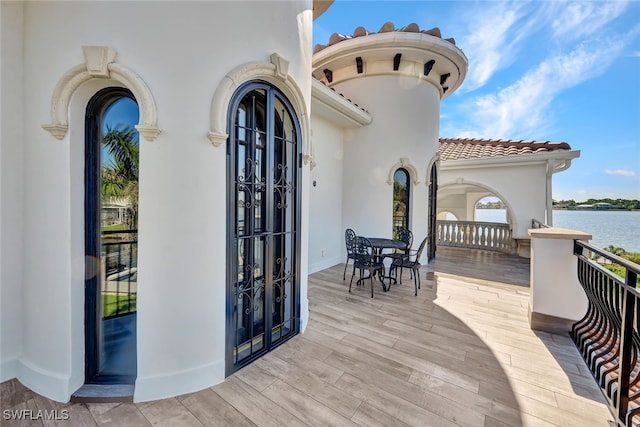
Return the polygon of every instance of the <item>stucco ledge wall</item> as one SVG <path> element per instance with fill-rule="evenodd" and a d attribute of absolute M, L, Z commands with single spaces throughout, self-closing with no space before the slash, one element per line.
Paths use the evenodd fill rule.
<path fill-rule="evenodd" d="M 553 333 L 566 333 L 570 330 L 571 324 L 580 319 L 586 312 L 588 303 L 587 298 L 577 276 L 577 259 L 573 252 L 574 240 L 590 240 L 592 235 L 579 231 L 552 227 L 539 229 L 530 229 L 529 234 L 531 238 L 531 257 L 529 313 L 530 327 L 537 330 L 541 330 Z"/>

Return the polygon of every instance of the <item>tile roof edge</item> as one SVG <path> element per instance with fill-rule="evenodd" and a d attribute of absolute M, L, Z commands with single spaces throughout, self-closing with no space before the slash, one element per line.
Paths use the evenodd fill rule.
<path fill-rule="evenodd" d="M 313 49 L 313 55 L 328 47 L 343 41 L 361 37 L 392 32 L 419 33 L 435 37 L 448 42 L 455 46 L 456 44 L 454 38 L 443 38 L 440 30 L 437 26 L 427 30 L 421 30 L 415 22 L 408 24 L 400 28 L 395 28 L 395 25 L 391 22 L 385 22 L 378 32 L 371 32 L 361 25 L 355 28 L 351 36 L 338 33 L 333 33 L 326 44 L 316 44 Z"/>
<path fill-rule="evenodd" d="M 551 151 L 560 149 L 571 150 L 571 146 L 565 142 L 538 141 L 532 140 L 514 140 L 494 139 L 472 138 L 454 138 L 442 137 L 438 139 L 441 144 L 446 143 L 470 145 L 489 146 L 500 146 L 509 147 L 538 149 L 542 148 Z"/>

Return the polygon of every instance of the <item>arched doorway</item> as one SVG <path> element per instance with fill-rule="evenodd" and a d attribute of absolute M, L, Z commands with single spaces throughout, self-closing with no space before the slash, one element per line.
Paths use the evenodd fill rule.
<path fill-rule="evenodd" d="M 295 335 L 299 331 L 300 241 L 300 206 L 301 148 L 300 126 L 292 106 L 279 90 L 266 82 L 247 82 L 239 87 L 232 98 L 229 110 L 228 127 L 229 131 L 227 172 L 228 194 L 227 200 L 228 218 L 227 241 L 228 246 L 227 285 L 227 321 L 226 370 L 229 375 Z"/>
<path fill-rule="evenodd" d="M 87 105 L 85 117 L 85 268 L 86 272 L 85 293 L 85 384 L 134 384 L 137 373 L 136 323 L 137 317 L 137 233 L 139 150 L 138 133 L 134 127 L 139 118 L 139 109 L 133 94 L 126 88 L 111 87 L 100 90 L 92 97 Z"/>

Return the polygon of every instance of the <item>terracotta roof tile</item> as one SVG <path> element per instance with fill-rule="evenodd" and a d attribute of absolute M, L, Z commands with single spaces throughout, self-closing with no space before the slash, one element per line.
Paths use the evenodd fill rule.
<path fill-rule="evenodd" d="M 499 140 L 464 138 L 440 138 L 440 158 L 442 161 L 485 157 L 492 157 L 514 155 L 520 155 L 558 150 L 571 150 L 570 145 L 565 142 L 552 142 L 548 141 L 544 142 L 535 141 L 513 140 Z"/>
<path fill-rule="evenodd" d="M 428 30 L 420 30 L 419 26 L 415 23 L 411 23 L 401 28 L 396 29 L 393 23 L 389 22 L 386 22 L 377 33 L 375 32 L 370 32 L 361 26 L 356 28 L 351 36 L 334 33 L 330 36 L 329 42 L 325 45 L 321 44 L 317 44 L 314 49 L 314 54 L 322 50 L 327 47 L 348 39 L 370 35 L 374 34 L 390 32 L 403 32 L 422 33 L 443 39 L 439 28 L 435 27 Z M 455 45 L 455 38 L 448 38 L 443 40 L 445 40 Z"/>

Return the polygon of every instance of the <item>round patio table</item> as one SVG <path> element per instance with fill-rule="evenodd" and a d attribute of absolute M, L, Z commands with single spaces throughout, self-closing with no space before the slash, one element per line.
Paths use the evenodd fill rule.
<path fill-rule="evenodd" d="M 374 251 L 374 255 L 378 257 L 382 257 L 382 251 L 385 249 L 406 249 L 406 243 L 402 241 L 394 239 L 386 238 L 368 237 L 367 239 L 369 240 Z M 385 292 L 390 289 L 391 281 L 396 279 L 389 274 L 380 278 L 383 284 Z M 384 285 L 384 279 L 389 279 L 389 285 Z"/>
<path fill-rule="evenodd" d="M 388 238 L 384 238 L 368 237 L 367 239 L 369 240 L 373 248 L 374 248 L 380 252 L 385 249 L 406 249 L 406 243 L 402 241 Z"/>

